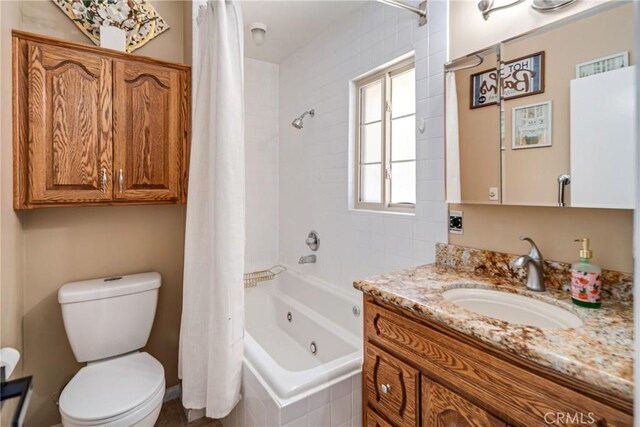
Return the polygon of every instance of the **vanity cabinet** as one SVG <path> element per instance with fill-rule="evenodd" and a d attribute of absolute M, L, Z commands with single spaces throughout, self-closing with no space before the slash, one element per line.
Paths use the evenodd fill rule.
<path fill-rule="evenodd" d="M 85 45 L 61 41 L 27 33 L 13 31 L 14 195 L 14 209 L 48 207 L 159 203 L 184 203 L 186 199 L 190 121 L 190 70 L 188 66 L 164 62 Z"/>
<path fill-rule="evenodd" d="M 417 317 L 410 312 L 393 307 L 369 296 L 365 296 L 364 327 L 365 341 L 364 346 L 363 401 L 366 426 L 419 426 L 424 427 L 483 426 L 522 426 L 569 425 L 632 426 L 633 403 L 606 394 L 590 385 L 501 350 L 439 324 Z"/>

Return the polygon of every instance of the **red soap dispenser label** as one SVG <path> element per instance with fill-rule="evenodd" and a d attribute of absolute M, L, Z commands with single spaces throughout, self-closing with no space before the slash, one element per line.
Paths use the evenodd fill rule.
<path fill-rule="evenodd" d="M 601 298 L 600 294 L 601 288 L 601 275 L 597 272 L 585 272 L 573 269 L 571 271 L 571 282 L 572 298 L 578 305 L 591 306 L 599 306 L 601 302 Z"/>

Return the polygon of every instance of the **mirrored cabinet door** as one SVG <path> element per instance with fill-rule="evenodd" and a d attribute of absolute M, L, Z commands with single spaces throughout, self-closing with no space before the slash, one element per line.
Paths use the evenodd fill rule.
<path fill-rule="evenodd" d="M 636 169 L 632 162 L 635 144 L 635 59 L 633 55 L 633 3 L 626 1 L 605 3 L 582 13 L 503 42 L 484 51 L 451 61 L 445 68 L 446 82 L 446 138 L 447 202 L 461 203 L 632 209 Z"/>
<path fill-rule="evenodd" d="M 503 76 L 502 112 L 504 116 L 502 162 L 502 203 L 512 205 L 558 206 L 560 189 L 559 178 L 572 175 L 571 155 L 573 150 L 594 159 L 589 174 L 597 180 L 623 165 L 606 158 L 598 158 L 598 150 L 581 140 L 571 145 L 572 130 L 590 128 L 592 133 L 599 127 L 612 127 L 612 122 L 571 122 L 571 81 L 579 80 L 580 64 L 584 64 L 617 54 L 622 54 L 628 58 L 633 48 L 633 28 L 632 5 L 628 4 L 567 22 L 504 43 L 501 50 Z M 572 188 L 580 183 L 575 175 L 564 191 L 565 206 L 572 206 Z M 605 106 L 613 92 L 607 90 L 604 99 L 591 99 L 595 105 Z M 596 64 L 581 73 L 598 73 L 605 64 Z M 609 145 L 608 150 L 616 150 L 615 145 L 607 138 L 599 142 L 604 146 Z M 591 81 L 596 75 L 581 77 Z M 616 131 L 612 128 L 608 130 L 612 138 Z"/>
<path fill-rule="evenodd" d="M 455 182 L 447 182 L 448 201 L 479 204 L 489 203 L 500 204 L 500 120 L 497 84 L 497 76 L 499 67 L 498 54 L 498 45 L 485 51 L 456 61 L 446 74 L 446 89 L 448 101 L 451 105 L 453 93 L 457 93 L 457 108 L 451 109 L 447 117 L 447 137 L 449 142 L 456 137 L 453 127 L 457 121 L 457 134 L 459 149 L 459 165 L 447 162 L 448 176 L 454 167 L 459 167 L 459 201 L 456 197 Z M 448 152 L 449 160 L 457 160 Z"/>

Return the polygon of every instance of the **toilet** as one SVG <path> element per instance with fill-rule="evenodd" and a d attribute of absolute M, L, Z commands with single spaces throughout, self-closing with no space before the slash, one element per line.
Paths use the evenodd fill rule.
<path fill-rule="evenodd" d="M 161 408 L 165 391 L 164 369 L 160 362 L 147 353 L 138 351 L 147 344 L 155 314 L 161 278 L 159 272 L 146 273 L 81 281 L 66 284 L 59 289 L 58 300 L 61 306 L 66 333 L 76 359 L 87 364 L 74 376 L 61 393 L 59 405 L 63 426 L 153 427 L 158 418 Z"/>

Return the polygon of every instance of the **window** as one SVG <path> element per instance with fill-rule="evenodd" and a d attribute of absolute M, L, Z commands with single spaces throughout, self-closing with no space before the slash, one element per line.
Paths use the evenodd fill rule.
<path fill-rule="evenodd" d="M 396 64 L 356 82 L 357 109 L 356 126 L 356 195 L 355 208 L 396 211 L 414 211 L 416 197 L 416 153 L 415 130 L 415 68 L 413 58 Z"/>

